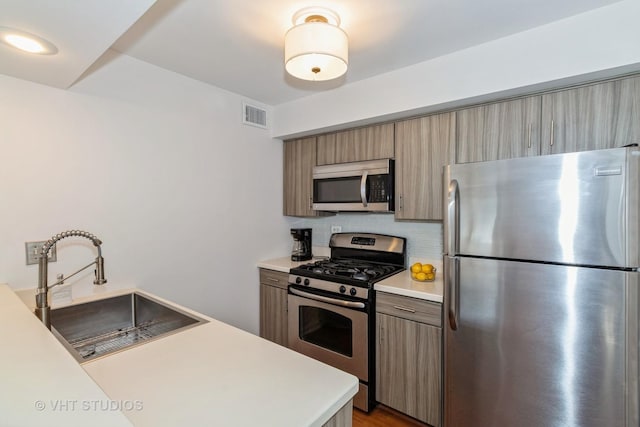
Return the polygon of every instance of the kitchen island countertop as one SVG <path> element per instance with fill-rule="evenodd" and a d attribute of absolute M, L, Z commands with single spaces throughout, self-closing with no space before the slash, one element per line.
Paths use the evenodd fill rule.
<path fill-rule="evenodd" d="M 119 410 L 109 407 L 111 400 L 89 376 L 76 361 L 20 299 L 8 285 L 0 284 L 0 342 L 2 342 L 2 351 L 0 355 L 0 417 L 2 426 L 131 426 L 130 421 Z M 104 411 L 102 405 L 107 405 Z"/>
<path fill-rule="evenodd" d="M 5 335 L 19 322 L 20 336 L 24 335 L 38 350 L 32 352 L 45 358 L 52 374 L 66 378 L 57 380 L 43 395 L 38 386 L 43 377 L 35 375 L 29 359 L 22 363 L 17 357 L 10 360 L 4 355 L 3 377 L 15 378 L 24 390 L 16 395 L 5 382 L 0 389 L 2 397 L 0 407 L 8 405 L 2 413 L 9 414 L 15 425 L 101 425 L 92 417 L 101 416 L 105 425 L 194 425 L 252 426 L 257 425 L 290 426 L 321 426 L 351 400 L 358 388 L 358 378 L 231 326 L 137 289 L 113 291 L 109 296 L 134 291 L 148 295 L 206 319 L 207 323 L 113 354 L 79 365 L 63 346 L 37 320 L 26 305 L 6 286 L 0 286 L 1 315 L 7 312 L 6 305 L 10 304 L 14 316 L 12 320 L 4 319 L 0 331 Z M 59 414 L 39 414 L 33 405 L 35 400 L 54 401 L 69 396 L 79 399 L 88 399 L 120 403 L 118 410 L 108 410 L 104 413 L 69 411 Z M 21 344 L 17 341 L 12 344 L 19 349 Z M 81 416 L 93 418 L 89 422 Z"/>

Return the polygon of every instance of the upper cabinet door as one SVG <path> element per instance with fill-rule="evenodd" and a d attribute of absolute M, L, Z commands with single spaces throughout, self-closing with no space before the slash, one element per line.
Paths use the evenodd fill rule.
<path fill-rule="evenodd" d="M 312 178 L 313 168 L 316 163 L 316 136 L 307 138 L 285 141 L 283 145 L 284 149 L 283 198 L 283 214 L 287 216 L 317 216 L 317 212 L 312 209 L 312 191 L 313 183 Z"/>
<path fill-rule="evenodd" d="M 457 111 L 456 116 L 457 128 L 456 163 L 464 163 L 504 159 L 529 156 L 534 156 L 539 154 L 541 100 L 539 96 L 534 96 L 515 100 L 484 105 Z"/>
<path fill-rule="evenodd" d="M 542 110 L 542 139 L 541 154 L 548 154 L 620 147 L 632 143 L 640 143 L 640 77 L 632 77 L 543 95 Z"/>
<path fill-rule="evenodd" d="M 396 175 L 396 182 L 395 219 L 442 220 L 443 212 L 442 190 L 443 186 L 442 176 L 443 166 L 451 162 L 452 156 L 451 152 L 455 139 L 455 113 L 444 113 L 400 122 L 396 122 Z"/>
<path fill-rule="evenodd" d="M 322 165 L 335 164 L 336 154 L 336 133 L 331 133 L 317 136 L 317 148 L 316 159 L 317 165 Z"/>
<path fill-rule="evenodd" d="M 321 165 L 359 161 L 392 158 L 394 157 L 394 123 L 370 126 L 318 136 L 317 160 L 317 164 Z"/>

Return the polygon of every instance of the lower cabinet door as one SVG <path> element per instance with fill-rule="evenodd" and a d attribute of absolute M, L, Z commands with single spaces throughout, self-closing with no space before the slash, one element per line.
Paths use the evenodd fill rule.
<path fill-rule="evenodd" d="M 260 336 L 264 338 L 286 347 L 288 346 L 287 311 L 287 290 L 279 287 L 260 284 Z"/>
<path fill-rule="evenodd" d="M 378 339 L 377 346 L 377 377 L 376 398 L 378 402 L 434 426 L 439 427 L 441 423 L 441 329 L 425 324 L 379 313 L 376 313 Z"/>

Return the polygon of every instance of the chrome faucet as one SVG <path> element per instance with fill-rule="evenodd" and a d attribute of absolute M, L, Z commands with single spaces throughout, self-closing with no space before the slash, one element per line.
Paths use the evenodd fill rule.
<path fill-rule="evenodd" d="M 48 303 L 48 290 L 62 283 L 69 278 L 96 264 L 94 284 L 101 285 L 107 282 L 104 276 L 104 260 L 101 254 L 101 242 L 97 237 L 90 233 L 78 230 L 72 230 L 60 233 L 52 237 L 47 241 L 43 245 L 40 252 L 39 265 L 39 275 L 38 288 L 36 294 L 36 303 L 35 314 L 45 325 L 49 329 L 51 328 L 50 319 L 50 307 Z M 55 243 L 64 238 L 73 236 L 84 237 L 90 240 L 97 247 L 98 255 L 94 261 L 86 266 L 68 276 L 62 278 L 52 285 L 48 286 L 48 253 Z"/>

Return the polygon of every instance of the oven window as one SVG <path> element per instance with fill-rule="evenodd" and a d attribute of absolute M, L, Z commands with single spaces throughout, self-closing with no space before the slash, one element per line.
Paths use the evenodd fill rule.
<path fill-rule="evenodd" d="M 349 357 L 353 357 L 353 335 L 352 320 L 347 317 L 343 316 L 332 311 L 316 307 L 306 306 L 299 306 L 299 335 L 302 340 Z"/>

